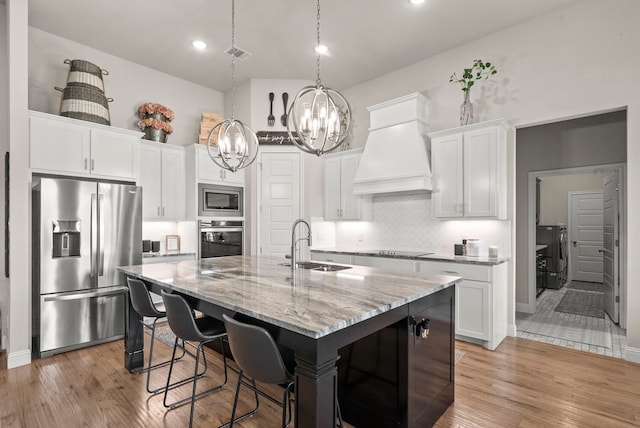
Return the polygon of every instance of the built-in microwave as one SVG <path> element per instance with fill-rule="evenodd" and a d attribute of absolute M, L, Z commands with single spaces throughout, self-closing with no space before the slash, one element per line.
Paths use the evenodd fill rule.
<path fill-rule="evenodd" d="M 222 216 L 243 217 L 243 187 L 227 186 L 198 183 L 199 203 L 199 216 Z"/>

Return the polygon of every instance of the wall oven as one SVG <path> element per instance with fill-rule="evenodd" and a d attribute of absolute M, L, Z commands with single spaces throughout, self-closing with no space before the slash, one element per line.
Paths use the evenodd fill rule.
<path fill-rule="evenodd" d="M 207 258 L 239 255 L 243 255 L 243 236 L 244 234 L 243 221 L 239 220 L 231 220 L 227 221 L 219 220 L 199 220 L 199 258 L 203 259 Z"/>
<path fill-rule="evenodd" d="M 199 205 L 199 216 L 234 217 L 243 217 L 243 187 L 217 185 L 198 183 Z"/>

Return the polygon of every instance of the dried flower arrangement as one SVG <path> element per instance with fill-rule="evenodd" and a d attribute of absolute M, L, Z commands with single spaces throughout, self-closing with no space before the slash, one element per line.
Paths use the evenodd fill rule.
<path fill-rule="evenodd" d="M 138 114 L 141 119 L 138 123 L 139 128 L 143 130 L 149 127 L 166 132 L 168 134 L 172 133 L 174 129 L 172 125 L 169 122 L 173 120 L 175 116 L 174 112 L 170 109 L 160 104 L 154 103 L 144 103 L 138 109 Z M 149 117 L 153 115 L 162 115 L 167 120 L 163 120 L 159 118 Z"/>
<path fill-rule="evenodd" d="M 162 130 L 169 134 L 173 132 L 174 129 L 172 125 L 168 122 L 163 121 L 159 119 L 150 118 L 146 118 L 138 121 L 138 126 L 143 130 L 148 127 L 152 127 L 158 130 Z"/>
<path fill-rule="evenodd" d="M 139 107 L 138 112 L 139 115 L 142 119 L 148 115 L 155 114 L 161 114 L 166 117 L 168 121 L 172 121 L 175 117 L 174 112 L 170 109 L 160 104 L 154 103 L 145 103 Z"/>

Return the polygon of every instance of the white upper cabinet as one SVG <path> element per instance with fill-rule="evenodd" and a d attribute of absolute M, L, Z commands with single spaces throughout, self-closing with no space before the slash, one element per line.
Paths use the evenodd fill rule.
<path fill-rule="evenodd" d="M 357 196 L 353 195 L 353 180 L 356 174 L 362 150 L 360 149 L 353 150 L 326 155 L 324 161 L 324 220 L 370 220 L 372 217 L 372 206 L 371 199 L 367 197 Z"/>
<path fill-rule="evenodd" d="M 185 216 L 185 156 L 183 147 L 153 142 L 141 141 L 140 176 L 139 183 L 143 188 L 143 220 L 183 220 Z"/>
<path fill-rule="evenodd" d="M 458 128 L 431 133 L 432 164 L 434 187 L 432 199 L 434 216 L 440 218 L 483 218 L 506 219 L 507 154 L 506 154 L 508 123 L 500 119 Z"/>
<path fill-rule="evenodd" d="M 36 112 L 29 112 L 30 140 L 30 167 L 33 172 L 126 180 L 136 181 L 138 175 L 139 143 L 142 133 L 59 116 Z"/>
<path fill-rule="evenodd" d="M 222 183 L 230 185 L 244 186 L 245 180 L 245 171 L 244 169 L 234 172 L 229 171 L 217 165 L 211 158 L 208 153 L 206 145 L 198 145 L 194 145 L 197 153 L 197 177 L 199 182 L 209 182 Z"/>

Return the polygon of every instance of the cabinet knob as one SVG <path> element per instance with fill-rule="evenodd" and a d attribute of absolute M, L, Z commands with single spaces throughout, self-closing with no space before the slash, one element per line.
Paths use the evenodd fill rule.
<path fill-rule="evenodd" d="M 95 161 L 93 158 L 91 161 L 91 170 L 92 172 L 95 168 Z"/>
<path fill-rule="evenodd" d="M 88 166 L 88 159 L 86 158 L 84 158 L 84 170 L 87 170 Z"/>

